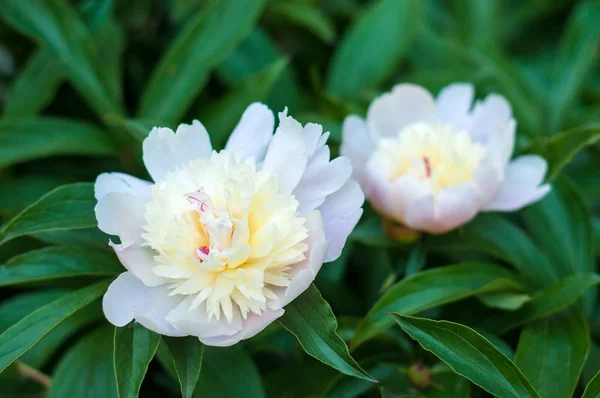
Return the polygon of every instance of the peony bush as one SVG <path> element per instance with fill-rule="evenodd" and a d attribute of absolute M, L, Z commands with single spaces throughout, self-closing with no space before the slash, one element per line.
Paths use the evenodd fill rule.
<path fill-rule="evenodd" d="M 3 0 L 0 19 L 0 398 L 304 397 L 600 398 L 599 238 L 600 2 L 584 0 L 558 2 L 377 0 L 171 0 L 167 1 L 55 0 Z"/>

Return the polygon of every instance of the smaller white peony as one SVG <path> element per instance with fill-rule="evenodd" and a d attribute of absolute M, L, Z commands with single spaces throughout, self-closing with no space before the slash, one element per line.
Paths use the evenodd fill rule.
<path fill-rule="evenodd" d="M 123 326 L 133 320 L 158 333 L 171 336 L 196 336 L 207 345 L 227 346 L 255 335 L 284 313 L 284 307 L 310 286 L 323 262 L 335 260 L 339 256 L 349 234 L 361 216 L 364 197 L 358 184 L 351 177 L 352 169 L 349 159 L 342 157 L 332 160 L 321 125 L 309 124 L 304 127 L 284 112 L 279 114 L 280 124 L 273 136 L 274 120 L 272 112 L 263 104 L 252 104 L 247 108 L 222 152 L 213 152 L 208 134 L 200 122 L 179 126 L 176 133 L 166 128 L 154 128 L 143 145 L 145 165 L 155 182 L 151 183 L 120 173 L 106 173 L 99 176 L 95 186 L 97 219 L 100 230 L 120 238 L 120 244 L 110 243 L 127 270 L 112 283 L 104 297 L 103 308 L 107 319 L 116 326 Z"/>
<path fill-rule="evenodd" d="M 435 100 L 427 90 L 413 84 L 400 84 L 374 100 L 369 107 L 366 120 L 352 114 L 344 120 L 341 153 L 351 159 L 355 176 L 373 207 L 385 217 L 417 230 L 437 234 L 449 231 L 471 220 L 480 211 L 513 211 L 538 200 L 550 191 L 550 185 L 542 184 L 547 170 L 547 163 L 542 157 L 534 155 L 521 156 L 509 162 L 514 148 L 516 124 L 509 105 L 503 97 L 492 94 L 473 105 L 474 93 L 473 85 L 458 83 L 445 87 Z"/>

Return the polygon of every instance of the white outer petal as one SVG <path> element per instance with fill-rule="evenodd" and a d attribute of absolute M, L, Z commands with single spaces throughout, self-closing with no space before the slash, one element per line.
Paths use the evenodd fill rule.
<path fill-rule="evenodd" d="M 140 238 L 142 231 L 142 226 L 145 221 L 144 214 L 145 202 L 130 193 L 116 192 L 106 194 L 100 199 L 95 207 L 95 213 L 99 228 L 104 232 L 110 235 L 115 235 L 120 237 L 122 243 L 128 243 L 136 241 Z"/>
<path fill-rule="evenodd" d="M 535 155 L 526 155 L 517 158 L 508 164 L 505 171 L 504 180 L 498 191 L 492 200 L 485 208 L 486 210 L 509 211 L 517 210 L 540 199 L 548 193 L 551 188 L 549 184 L 545 184 L 541 185 L 547 170 L 547 163 L 542 157 Z"/>
<path fill-rule="evenodd" d="M 241 159 L 252 157 L 259 163 L 263 160 L 269 144 L 273 136 L 274 125 L 275 121 L 272 111 L 265 105 L 261 103 L 253 103 L 247 107 L 238 123 L 231 134 L 225 147 L 226 151 L 236 154 L 241 153 Z"/>
<path fill-rule="evenodd" d="M 314 211 L 308 214 L 307 219 L 308 238 L 305 240 L 309 247 L 305 253 L 306 258 L 302 261 L 293 265 L 289 273 L 291 280 L 289 286 L 279 289 L 274 289 L 275 294 L 279 297 L 278 307 L 283 307 L 292 301 L 307 289 L 315 278 L 323 263 L 329 247 L 329 243 L 326 239 L 324 228 L 320 212 Z"/>
<path fill-rule="evenodd" d="M 494 94 L 490 94 L 482 101 L 476 102 L 472 114 L 472 124 L 470 130 L 471 136 L 475 141 L 483 143 L 488 143 L 492 135 L 500 129 L 504 129 L 512 118 L 512 113 L 510 105 L 503 96 Z"/>
<path fill-rule="evenodd" d="M 436 114 L 436 105 L 432 96 L 427 90 L 419 86 L 411 84 L 399 84 L 394 86 L 391 92 L 383 94 L 374 100 L 369 107 L 367 114 L 367 122 L 371 136 L 375 140 L 382 137 L 388 137 L 395 136 L 403 127 L 416 122 L 425 122 L 434 121 Z"/>
<path fill-rule="evenodd" d="M 303 129 L 300 123 L 291 117 L 287 115 L 287 109 L 279 114 L 280 123 L 269 146 L 262 169 L 263 170 L 272 174 L 278 179 L 280 191 L 283 193 L 291 193 L 299 182 L 303 175 L 308 161 L 308 157 L 306 151 L 306 145 L 303 136 Z"/>
<path fill-rule="evenodd" d="M 488 142 L 486 143 L 487 151 L 487 157 L 495 166 L 499 171 L 503 171 L 511 158 L 514 148 L 515 142 L 516 122 L 512 119 L 510 119 L 503 128 L 499 128 L 494 131 L 489 138 Z"/>
<path fill-rule="evenodd" d="M 263 312 L 260 316 L 253 313 L 249 313 L 247 319 L 242 321 L 242 326 L 240 331 L 233 335 L 229 336 L 221 336 L 200 338 L 200 341 L 206 345 L 224 347 L 233 345 L 242 340 L 248 339 L 255 336 L 263 330 L 270 324 L 284 314 L 284 309 L 278 309 L 276 310 L 270 310 Z"/>
<path fill-rule="evenodd" d="M 474 89 L 472 84 L 466 83 L 454 83 L 443 88 L 438 95 L 436 99 L 437 107 L 437 116 L 440 121 L 449 124 L 454 128 L 458 130 L 468 130 L 471 123 L 471 116 L 470 111 L 473 103 L 474 95 Z"/>
<path fill-rule="evenodd" d="M 353 167 L 353 176 L 366 190 L 367 180 L 365 168 L 369 158 L 375 148 L 375 144 L 369 135 L 366 122 L 361 118 L 355 115 L 351 115 L 345 118 L 342 128 L 342 142 L 340 148 L 340 153 L 350 159 Z"/>
<path fill-rule="evenodd" d="M 326 255 L 325 262 L 333 261 L 339 257 L 349 235 L 356 225 L 362 214 L 362 206 L 364 202 L 364 195 L 358 183 L 354 179 L 349 179 L 343 187 L 334 193 L 328 196 L 324 203 L 317 209 L 321 212 L 326 238 L 330 244 L 328 251 Z"/>
<path fill-rule="evenodd" d="M 220 320 L 216 320 L 216 318 L 208 319 L 207 311 L 205 302 L 193 310 L 189 310 L 191 304 L 196 296 L 188 296 L 176 307 L 167 314 L 166 319 L 172 325 L 183 334 L 197 336 L 202 340 L 204 338 L 224 336 L 231 336 L 241 330 L 241 316 L 236 308 L 233 312 L 233 319 L 230 324 L 222 313 Z"/>
<path fill-rule="evenodd" d="M 151 183 L 127 174 L 116 172 L 109 173 L 103 173 L 98 176 L 95 182 L 94 189 L 95 198 L 99 200 L 107 194 L 109 193 L 118 192 L 129 193 L 144 201 L 147 201 L 151 199 L 150 192 Z"/>
<path fill-rule="evenodd" d="M 170 280 L 154 273 L 153 268 L 155 266 L 154 255 L 152 251 L 149 247 L 143 247 L 137 242 L 128 242 L 120 244 L 115 244 L 111 240 L 109 244 L 115 251 L 122 265 L 136 277 L 140 280 L 147 286 L 156 286 L 164 284 Z"/>
<path fill-rule="evenodd" d="M 116 280 L 112 282 L 103 298 L 103 311 L 108 321 L 114 325 L 120 327 L 124 326 L 134 319 L 145 327 L 160 334 L 170 336 L 184 336 L 184 334 L 176 330 L 170 323 L 165 320 L 167 313 L 177 306 L 181 300 L 179 296 L 169 297 L 167 288 L 162 286 L 148 287 L 129 272 L 123 272 Z"/>
<path fill-rule="evenodd" d="M 178 167 L 188 162 L 197 158 L 206 158 L 210 157 L 212 150 L 209 135 L 200 121 L 194 120 L 192 125 L 180 124 L 175 134 L 171 129 L 155 127 L 150 133 L 143 143 L 143 161 L 149 173 L 155 182 L 163 179 L 167 173 L 173 171 Z"/>

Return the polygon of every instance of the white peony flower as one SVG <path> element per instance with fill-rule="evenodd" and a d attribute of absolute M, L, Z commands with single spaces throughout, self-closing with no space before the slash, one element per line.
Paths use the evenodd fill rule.
<path fill-rule="evenodd" d="M 120 237 L 120 244 L 109 242 L 127 270 L 111 284 L 103 299 L 104 314 L 112 324 L 122 327 L 134 319 L 149 329 L 167 336 L 197 336 L 205 345 L 228 346 L 255 335 L 284 313 L 284 307 L 309 287 L 323 263 L 334 260 L 339 256 L 347 237 L 362 215 L 363 193 L 351 176 L 352 168 L 349 159 L 340 157 L 330 161 L 330 154 L 321 125 L 307 124 L 304 128 L 285 112 L 279 114 L 280 123 L 273 136 L 274 116 L 266 106 L 256 103 L 247 108 L 222 152 L 213 152 L 208 133 L 200 122 L 179 126 L 176 133 L 166 128 L 154 128 L 143 144 L 143 160 L 155 183 L 150 183 L 122 173 L 106 173 L 99 176 L 95 184 L 96 212 L 99 228 L 106 233 Z"/>
<path fill-rule="evenodd" d="M 503 97 L 492 94 L 472 106 L 474 95 L 473 85 L 458 83 L 445 87 L 435 100 L 427 90 L 413 84 L 400 84 L 374 100 L 368 110 L 366 120 L 352 114 L 344 120 L 341 153 L 352 161 L 355 176 L 371 204 L 385 217 L 404 224 L 413 229 L 437 234 L 449 231 L 469 221 L 480 211 L 513 211 L 538 200 L 549 192 L 550 186 L 542 183 L 547 169 L 547 162 L 540 156 L 524 155 L 509 162 L 514 148 L 516 123 L 512 116 L 510 106 Z"/>

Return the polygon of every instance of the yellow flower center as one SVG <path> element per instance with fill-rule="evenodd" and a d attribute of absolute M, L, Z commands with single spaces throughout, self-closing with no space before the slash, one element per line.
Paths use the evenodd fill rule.
<path fill-rule="evenodd" d="M 483 145 L 472 141 L 468 132 L 455 130 L 448 124 L 436 124 L 416 123 L 403 128 L 396 137 L 380 139 L 377 148 L 369 162 L 376 162 L 374 167 L 381 168 L 386 172 L 389 180 L 393 181 L 404 176 L 413 176 L 428 184 L 431 190 L 435 194 L 439 193 L 443 188 L 453 187 L 465 182 L 473 181 L 475 169 L 486 156 L 486 149 Z"/>
<path fill-rule="evenodd" d="M 155 184 L 151 189 L 152 200 L 145 205 L 144 243 L 153 249 L 157 265 L 152 269 L 156 274 L 170 280 L 171 295 L 193 295 L 190 311 L 202 305 L 209 317 L 219 320 L 222 312 L 230 323 L 234 313 L 237 309 L 245 320 L 249 312 L 258 314 L 275 305 L 278 297 L 273 292 L 290 284 L 289 272 L 295 263 L 303 260 L 307 245 L 303 242 L 307 236 L 306 219 L 297 215 L 298 202 L 291 195 L 280 193 L 276 177 L 258 170 L 252 161 L 241 161 L 225 151 L 214 153 L 211 159 L 197 159 L 167 175 L 165 179 Z"/>

